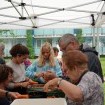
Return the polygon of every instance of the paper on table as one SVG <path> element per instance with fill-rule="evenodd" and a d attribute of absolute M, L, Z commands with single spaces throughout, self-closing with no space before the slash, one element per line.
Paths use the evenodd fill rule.
<path fill-rule="evenodd" d="M 11 105 L 67 105 L 65 98 L 42 98 L 44 99 L 40 98 L 38 99 L 17 99 L 13 101 Z"/>

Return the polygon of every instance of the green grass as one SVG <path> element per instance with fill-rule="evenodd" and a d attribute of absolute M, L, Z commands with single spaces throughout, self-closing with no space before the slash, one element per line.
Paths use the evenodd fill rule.
<path fill-rule="evenodd" d="M 101 61 L 101 66 L 102 66 L 103 74 L 105 78 L 105 66 L 104 65 L 105 65 L 105 57 L 101 57 L 100 60 Z M 103 85 L 104 88 L 104 96 L 105 96 L 105 81 Z M 104 101 L 104 105 L 105 105 L 105 101 Z M 105 98 L 105 97 L 104 98 Z"/>
<path fill-rule="evenodd" d="M 105 63 L 105 58 L 103 57 L 100 58 L 100 59 L 103 72 L 104 77 L 105 75 L 105 65 L 104 67 Z"/>
<path fill-rule="evenodd" d="M 104 89 L 104 105 L 105 105 L 105 81 L 103 85 Z"/>

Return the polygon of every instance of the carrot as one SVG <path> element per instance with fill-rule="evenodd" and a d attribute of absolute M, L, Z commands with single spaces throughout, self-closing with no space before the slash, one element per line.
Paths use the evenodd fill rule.
<path fill-rule="evenodd" d="M 38 84 L 38 82 L 33 81 L 29 81 L 30 85 Z"/>
<path fill-rule="evenodd" d="M 27 98 L 25 99 L 29 98 L 29 95 L 25 94 L 26 95 L 18 95 L 17 98 L 20 99 L 24 99 Z"/>

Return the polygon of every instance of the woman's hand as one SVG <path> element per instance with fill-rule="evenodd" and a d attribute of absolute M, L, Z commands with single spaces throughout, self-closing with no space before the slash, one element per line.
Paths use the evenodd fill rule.
<path fill-rule="evenodd" d="M 10 92 L 9 91 L 8 96 L 14 99 L 17 99 L 20 94 L 17 92 Z"/>
<path fill-rule="evenodd" d="M 43 76 L 44 79 L 47 83 L 50 79 L 51 80 L 53 79 L 57 77 L 56 76 L 55 72 L 54 72 L 50 70 L 49 70 L 45 72 Z"/>
<path fill-rule="evenodd" d="M 37 83 L 39 82 L 36 82 L 30 79 L 29 81 L 29 85 L 39 84 Z"/>
<path fill-rule="evenodd" d="M 51 80 L 44 85 L 44 91 L 47 92 L 48 92 L 49 89 L 53 89 L 52 90 L 57 87 L 58 82 L 59 78 L 55 78 Z"/>
<path fill-rule="evenodd" d="M 25 79 L 25 81 L 29 81 L 30 80 L 27 76 Z"/>
<path fill-rule="evenodd" d="M 41 78 L 39 77 L 43 77 L 44 73 L 45 72 L 39 72 L 41 73 L 37 73 L 36 72 L 35 77 Z"/>
<path fill-rule="evenodd" d="M 21 88 L 22 87 L 26 87 L 24 88 L 28 87 L 29 83 L 30 84 L 29 80 L 28 82 L 24 82 L 20 83 Z"/>

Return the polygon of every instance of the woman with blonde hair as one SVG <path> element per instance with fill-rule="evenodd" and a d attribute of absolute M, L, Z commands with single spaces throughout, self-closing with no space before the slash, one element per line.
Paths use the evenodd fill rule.
<path fill-rule="evenodd" d="M 32 65 L 29 66 L 26 71 L 26 76 L 27 76 L 32 79 L 35 79 L 39 82 L 43 83 L 55 77 L 62 76 L 62 72 L 58 61 L 54 56 L 53 48 L 52 47 L 50 43 L 46 42 L 42 45 L 40 52 L 40 54 L 38 58 L 38 59 L 35 60 Z"/>

